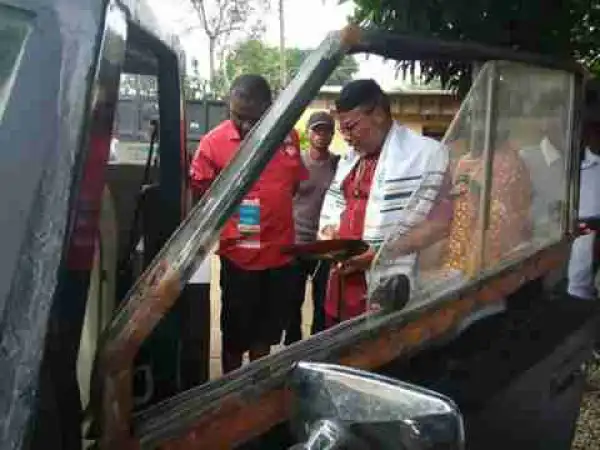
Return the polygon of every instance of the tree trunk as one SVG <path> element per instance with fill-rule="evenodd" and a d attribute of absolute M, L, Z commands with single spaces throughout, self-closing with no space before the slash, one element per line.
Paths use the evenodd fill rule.
<path fill-rule="evenodd" d="M 287 72 L 286 55 L 285 42 L 284 19 L 284 7 L 283 0 L 279 0 L 279 8 L 280 42 L 280 82 L 279 91 L 283 90 L 287 84 Z"/>
<path fill-rule="evenodd" d="M 223 78 L 224 84 L 222 88 L 224 92 L 230 91 L 229 90 L 233 80 L 229 73 L 227 60 L 228 61 L 229 54 L 226 48 L 223 49 L 220 55 L 221 65 L 222 69 L 221 70 Z"/>
<path fill-rule="evenodd" d="M 216 37 L 209 37 L 209 79 L 211 92 L 214 88 L 214 85 L 216 78 L 215 58 L 216 46 Z"/>

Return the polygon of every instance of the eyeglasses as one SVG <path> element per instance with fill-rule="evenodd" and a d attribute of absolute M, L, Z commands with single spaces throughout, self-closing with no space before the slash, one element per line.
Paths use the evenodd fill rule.
<path fill-rule="evenodd" d="M 338 127 L 340 132 L 344 135 L 348 135 L 353 133 L 356 129 L 360 122 L 364 120 L 367 116 L 371 115 L 374 110 L 376 106 L 375 104 L 368 107 L 369 108 L 364 108 L 358 107 L 355 109 L 360 115 L 353 120 L 344 123 L 340 122 Z"/>

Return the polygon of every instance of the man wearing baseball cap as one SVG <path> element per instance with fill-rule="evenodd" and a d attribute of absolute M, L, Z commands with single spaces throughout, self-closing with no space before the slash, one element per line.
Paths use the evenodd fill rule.
<path fill-rule="evenodd" d="M 318 111 L 311 115 L 307 123 L 307 129 L 309 141 L 309 148 L 303 152 L 302 158 L 305 166 L 309 172 L 309 178 L 300 183 L 294 199 L 294 213 L 296 237 L 296 243 L 310 243 L 316 241 L 320 213 L 324 197 L 333 179 L 337 166 L 339 156 L 332 154 L 329 149 L 334 133 L 335 122 L 331 115 L 323 111 Z M 301 262 L 299 266 L 299 286 L 295 292 L 296 300 L 290 323 L 286 331 L 285 343 L 287 345 L 302 339 L 301 324 L 301 309 L 305 296 L 306 282 L 309 277 L 312 281 L 313 317 L 311 334 L 324 330 L 324 299 L 329 270 L 327 263 Z"/>

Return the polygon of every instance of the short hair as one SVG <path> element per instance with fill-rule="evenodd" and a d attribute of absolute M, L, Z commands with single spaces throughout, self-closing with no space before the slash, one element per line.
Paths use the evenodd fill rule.
<path fill-rule="evenodd" d="M 346 112 L 359 107 L 373 107 L 380 106 L 387 114 L 391 116 L 391 111 L 389 98 L 383 91 L 377 82 L 371 79 L 361 79 L 351 81 L 344 86 L 335 104 L 337 112 Z"/>
<path fill-rule="evenodd" d="M 266 103 L 270 104 L 272 101 L 272 94 L 271 89 L 266 79 L 260 75 L 252 74 L 243 74 L 234 79 L 230 89 L 229 96 L 239 98 L 245 101 L 253 102 Z"/>

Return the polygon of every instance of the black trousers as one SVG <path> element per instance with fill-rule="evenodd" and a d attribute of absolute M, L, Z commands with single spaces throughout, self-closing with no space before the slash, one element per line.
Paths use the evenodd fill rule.
<path fill-rule="evenodd" d="M 180 369 L 182 386 L 184 390 L 203 384 L 209 380 L 209 373 L 211 325 L 210 284 L 187 284 L 175 307 L 179 309 L 181 324 L 181 352 Z"/>
<path fill-rule="evenodd" d="M 288 345 L 302 339 L 302 315 L 301 313 L 306 291 L 306 282 L 310 278 L 312 284 L 313 302 L 313 317 L 311 330 L 311 334 L 315 334 L 325 329 L 325 318 L 324 305 L 330 266 L 327 262 L 321 260 L 320 264 L 314 261 L 299 261 L 296 266 L 298 271 L 298 283 L 293 292 L 293 308 L 290 314 L 290 321 L 285 333 L 285 344 Z"/>
<path fill-rule="evenodd" d="M 292 298 L 286 295 L 290 288 L 295 288 L 297 276 L 295 265 L 291 264 L 280 267 L 261 270 L 246 270 L 239 267 L 226 258 L 221 257 L 221 318 L 222 348 L 225 353 L 240 353 L 279 344 L 281 340 L 282 333 L 289 322 L 290 312 L 295 305 Z"/>

